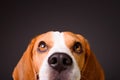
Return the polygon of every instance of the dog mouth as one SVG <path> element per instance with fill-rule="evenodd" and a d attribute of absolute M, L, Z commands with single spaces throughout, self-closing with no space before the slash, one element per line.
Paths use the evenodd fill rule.
<path fill-rule="evenodd" d="M 36 75 L 36 80 L 74 80 L 69 77 L 71 77 L 70 73 L 73 73 L 69 70 L 70 71 L 66 70 L 61 72 L 58 72 L 54 70 L 53 70 L 49 72 L 48 71 L 49 77 L 48 75 L 44 76 L 39 76 L 39 74 Z"/>
<path fill-rule="evenodd" d="M 59 75 L 56 77 L 54 76 L 52 80 L 62 80 Z"/>
<path fill-rule="evenodd" d="M 63 73 L 60 73 L 52 75 L 49 79 L 52 80 L 70 80 L 69 77 L 69 75 Z"/>
<path fill-rule="evenodd" d="M 62 80 L 64 79 L 60 79 L 62 78 L 58 75 L 54 80 Z"/>
<path fill-rule="evenodd" d="M 72 79 L 69 79 L 69 75 L 68 75 L 64 73 L 53 73 L 49 76 L 49 80 L 70 80 Z M 39 80 L 40 80 L 40 79 L 39 75 L 36 75 L 36 79 L 37 78 L 36 80 Z"/>
<path fill-rule="evenodd" d="M 66 70 L 59 72 L 53 69 L 49 68 L 49 71 L 44 74 L 46 75 L 41 74 L 43 75 L 38 75 L 38 78 L 40 78 L 36 80 L 80 80 L 80 74 L 78 70 L 74 70 L 70 68 Z"/>

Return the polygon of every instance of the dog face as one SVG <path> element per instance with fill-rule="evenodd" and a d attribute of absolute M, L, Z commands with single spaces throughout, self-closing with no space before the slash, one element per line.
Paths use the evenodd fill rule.
<path fill-rule="evenodd" d="M 39 76 L 40 80 L 80 80 L 81 76 L 81 71 L 84 65 L 85 61 L 85 46 L 86 42 L 84 38 L 82 36 L 78 35 L 68 32 L 50 32 L 46 33 L 37 37 L 37 40 L 34 46 L 33 51 L 33 59 L 35 67 L 38 69 Z"/>
<path fill-rule="evenodd" d="M 99 80 L 98 77 L 101 76 L 102 73 L 103 74 L 99 65 L 94 56 L 90 57 L 89 57 L 91 53 L 89 45 L 86 39 L 82 36 L 78 34 L 75 34 L 71 32 L 60 32 L 56 31 L 56 32 L 51 31 L 40 35 L 33 39 L 27 49 L 23 55 L 21 59 L 14 70 L 13 74 L 13 78 L 16 80 L 55 80 L 89 80 L 94 80 L 98 79 Z M 94 71 L 96 71 L 99 73 L 100 73 L 97 77 L 97 78 L 94 79 L 89 76 L 89 74 L 92 75 L 94 74 Z M 96 68 L 91 68 L 95 65 L 94 64 L 99 66 Z M 91 63 L 92 61 L 92 66 L 91 64 L 87 65 L 89 63 Z M 92 73 L 90 70 L 94 70 L 93 71 Z M 99 79 L 102 80 L 104 79 Z M 86 75 L 87 73 L 87 77 Z M 86 77 L 88 78 L 85 78 Z"/>

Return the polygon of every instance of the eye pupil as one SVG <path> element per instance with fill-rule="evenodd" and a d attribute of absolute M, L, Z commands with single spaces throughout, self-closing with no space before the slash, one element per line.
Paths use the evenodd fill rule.
<path fill-rule="evenodd" d="M 79 44 L 76 44 L 75 47 L 77 49 L 80 47 Z"/>

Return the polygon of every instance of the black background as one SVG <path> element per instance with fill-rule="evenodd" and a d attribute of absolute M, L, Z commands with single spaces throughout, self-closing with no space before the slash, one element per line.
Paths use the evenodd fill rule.
<path fill-rule="evenodd" d="M 96 1 L 98 0 L 93 1 L 89 0 L 89 1 L 84 0 L 74 1 L 75 2 L 69 1 L 62 1 L 58 0 L 50 1 L 52 0 L 46 1 L 40 1 L 42 0 L 36 1 L 31 1 L 27 0 L 21 1 L 13 1 L 9 0 L 9 1 L 0 2 L 0 20 L 1 18 L 0 25 L 0 80 L 12 80 L 12 72 L 15 66 L 21 57 L 23 53 L 26 49 L 30 41 L 33 37 L 37 35 L 51 30 L 66 31 L 70 31 L 81 34 L 87 38 L 91 46 L 92 51 L 93 51 L 101 64 L 105 72 L 105 74 L 106 80 L 119 80 L 120 78 L 119 76 L 120 70 L 119 71 L 120 65 L 120 34 L 119 30 L 120 32 L 119 26 L 120 28 L 120 13 L 119 2 L 115 1 L 105 0 Z"/>

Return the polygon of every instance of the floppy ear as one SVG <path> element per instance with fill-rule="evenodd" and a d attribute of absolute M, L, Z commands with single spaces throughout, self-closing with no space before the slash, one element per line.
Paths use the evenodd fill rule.
<path fill-rule="evenodd" d="M 32 62 L 32 56 L 33 54 L 32 53 L 33 47 L 35 40 L 34 38 L 29 45 L 27 49 L 24 53 L 17 65 L 14 69 L 13 74 L 13 79 L 16 80 L 35 80 L 35 73 Z"/>
<path fill-rule="evenodd" d="M 83 68 L 81 74 L 82 72 L 82 76 L 81 80 L 104 80 L 104 73 L 102 69 L 95 56 L 92 52 L 91 53 L 90 47 L 87 40 L 85 40 L 86 51 L 85 64 Z"/>

